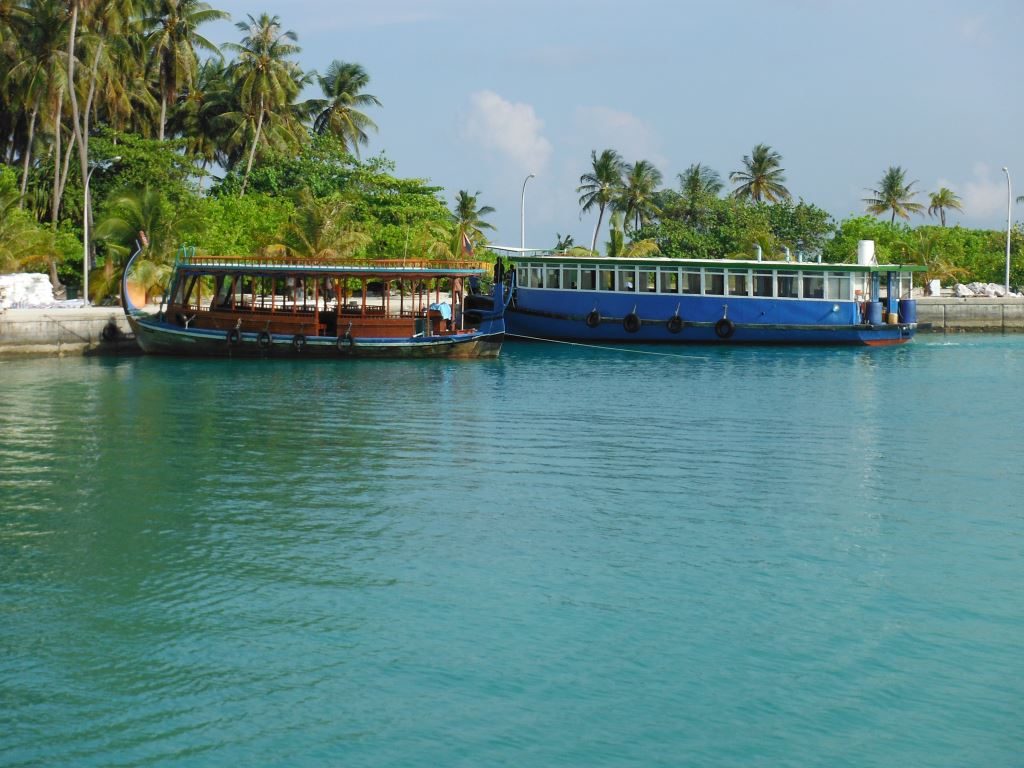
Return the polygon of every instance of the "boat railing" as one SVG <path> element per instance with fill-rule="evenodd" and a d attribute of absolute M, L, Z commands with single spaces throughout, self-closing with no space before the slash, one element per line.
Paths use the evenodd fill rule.
<path fill-rule="evenodd" d="M 305 258 L 274 256 L 260 257 L 241 257 L 197 255 L 193 249 L 181 248 L 176 261 L 177 265 L 218 268 L 236 267 L 245 269 L 272 268 L 276 270 L 291 269 L 302 271 L 329 268 L 368 273 L 381 272 L 407 273 L 412 272 L 443 272 L 478 273 L 490 271 L 491 266 L 488 262 L 451 260 L 441 261 L 421 259 L 389 259 Z"/>

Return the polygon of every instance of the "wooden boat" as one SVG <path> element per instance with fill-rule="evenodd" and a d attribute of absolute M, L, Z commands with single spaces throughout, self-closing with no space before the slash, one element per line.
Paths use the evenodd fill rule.
<path fill-rule="evenodd" d="M 917 326 L 916 302 L 911 297 L 912 274 L 926 269 L 918 265 L 878 265 L 860 257 L 857 264 L 829 264 L 795 261 L 593 257 L 509 248 L 491 248 L 504 253 L 510 264 L 514 294 L 505 316 L 509 337 L 586 342 L 642 343 L 732 343 L 893 345 L 911 341 Z"/>
<path fill-rule="evenodd" d="M 504 310 L 507 300 L 498 281 L 491 296 L 474 303 L 471 291 L 490 270 L 479 262 L 313 260 L 281 258 L 228 258 L 197 255 L 194 249 L 181 249 L 176 259 L 167 292 L 157 312 L 150 315 L 130 301 L 127 284 L 137 252 L 128 263 L 121 281 L 124 310 L 143 352 L 176 355 L 287 357 L 496 357 L 504 339 Z"/>

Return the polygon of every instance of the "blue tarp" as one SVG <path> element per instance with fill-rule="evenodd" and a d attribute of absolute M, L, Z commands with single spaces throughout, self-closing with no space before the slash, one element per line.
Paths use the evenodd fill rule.
<path fill-rule="evenodd" d="M 443 319 L 449 321 L 452 317 L 452 309 L 450 304 L 446 303 L 431 303 L 428 308 L 430 310 L 435 310 L 440 312 Z"/>

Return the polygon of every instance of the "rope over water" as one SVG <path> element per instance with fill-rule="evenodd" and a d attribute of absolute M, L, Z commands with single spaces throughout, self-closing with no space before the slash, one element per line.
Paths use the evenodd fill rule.
<path fill-rule="evenodd" d="M 696 355 L 659 352 L 644 350 L 606 346 L 587 343 L 558 340 L 510 333 L 506 332 L 506 336 L 527 340 L 583 347 L 591 349 L 637 354 L 667 357 L 681 359 L 690 359 L 709 360 L 710 358 Z"/>

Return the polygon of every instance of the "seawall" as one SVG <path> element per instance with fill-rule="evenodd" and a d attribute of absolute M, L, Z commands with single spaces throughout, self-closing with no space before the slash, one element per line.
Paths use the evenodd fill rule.
<path fill-rule="evenodd" d="M 83 307 L 79 308 L 21 309 L 8 309 L 0 311 L 0 357 L 86 355 L 93 354 L 128 355 L 140 353 L 123 312 L 119 307 Z"/>
<path fill-rule="evenodd" d="M 947 297 L 923 297 L 918 299 L 918 320 L 921 330 L 930 330 L 936 332 L 1024 332 L 1024 298 L 998 298 L 976 297 L 965 298 Z"/>

